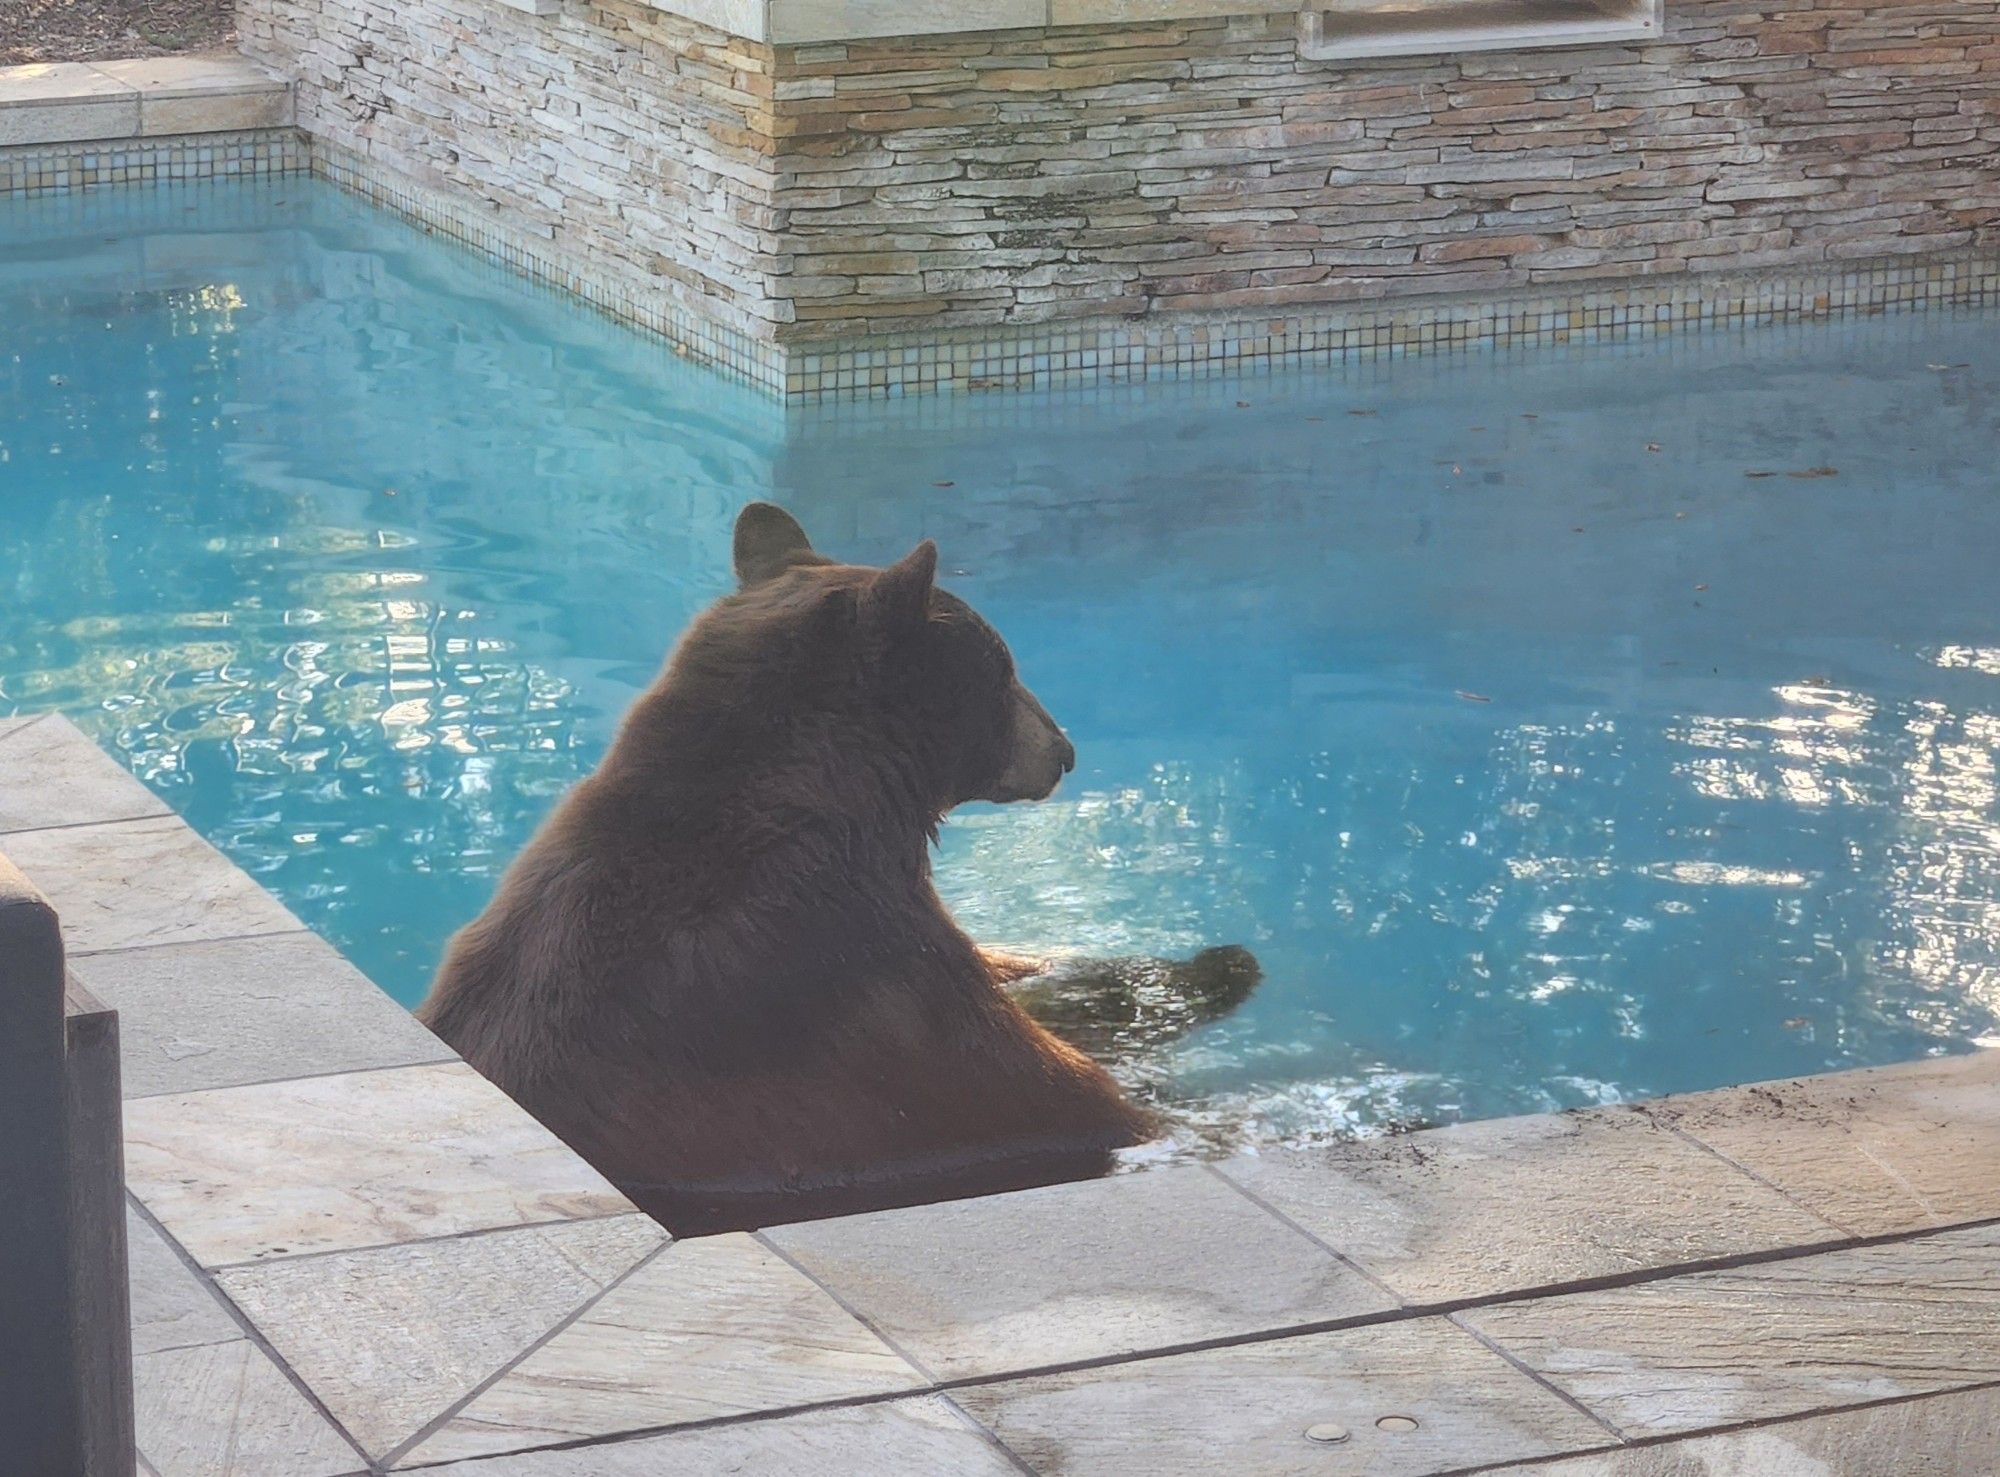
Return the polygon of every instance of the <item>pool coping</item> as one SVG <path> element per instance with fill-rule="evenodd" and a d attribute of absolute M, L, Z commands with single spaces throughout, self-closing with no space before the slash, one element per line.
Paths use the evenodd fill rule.
<path fill-rule="evenodd" d="M 0 147 L 109 142 L 286 127 L 294 118 L 294 86 L 234 52 L 206 52 L 124 60 L 22 64 L 0 68 Z"/>
<path fill-rule="evenodd" d="M 868 1217 L 675 1243 L 341 959 L 62 715 L 0 718 L 0 846 L 61 912 L 75 976 L 120 1012 L 127 1067 L 126 1124 L 140 1448 L 151 1472 L 327 1477 L 441 1466 L 469 1477 L 580 1477 L 584 1452 L 649 1473 L 844 1453 L 877 1472 L 1115 1470 L 1122 1441 L 1166 1467 L 1226 1439 L 1235 1471 L 1462 1471 L 1526 1462 L 1616 1473 L 1660 1443 L 1849 1440 L 1848 1426 L 2000 1420 L 2000 1308 L 2000 1050 L 1661 1099 L 1633 1106 L 1452 1127 L 1299 1155 L 1253 1156 Z M 1721 1369 L 1695 1400 L 1663 1407 L 1654 1387 Z M 1371 1422 L 1408 1411 L 1434 1436 L 1377 1432 Z M 1305 1428 L 1347 1431 L 1307 1468 Z"/>

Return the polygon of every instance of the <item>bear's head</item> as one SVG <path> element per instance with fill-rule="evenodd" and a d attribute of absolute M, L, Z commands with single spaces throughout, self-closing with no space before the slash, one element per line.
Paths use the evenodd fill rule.
<path fill-rule="evenodd" d="M 740 591 L 714 608 L 684 641 L 674 665 L 705 672 L 704 691 L 826 750 L 860 752 L 935 816 L 966 800 L 1005 802 L 1046 798 L 1075 764 L 1075 749 L 1039 701 L 1017 677 L 1012 655 L 999 634 L 964 601 L 936 586 L 937 549 L 928 539 L 886 569 L 842 564 L 816 552 L 798 522 L 774 505 L 758 502 L 745 506 L 735 526 L 733 554 Z"/>

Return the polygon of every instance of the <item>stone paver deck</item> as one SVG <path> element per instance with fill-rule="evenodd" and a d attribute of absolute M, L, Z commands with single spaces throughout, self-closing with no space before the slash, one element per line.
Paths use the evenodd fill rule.
<path fill-rule="evenodd" d="M 77 975 L 122 1012 L 139 1448 L 159 1477 L 341 1477 L 425 1468 L 462 1477 L 646 1477 L 716 1473 L 1413 1474 L 1486 1470 L 1596 1477 L 1702 1474 L 1992 1474 L 2000 1444 L 2000 1052 L 1550 1117 L 1475 1124 L 1305 1154 L 1258 1157 L 742 1235 L 676 1242 L 376 990 L 66 722 L 0 718 L 0 844 L 62 912 Z"/>

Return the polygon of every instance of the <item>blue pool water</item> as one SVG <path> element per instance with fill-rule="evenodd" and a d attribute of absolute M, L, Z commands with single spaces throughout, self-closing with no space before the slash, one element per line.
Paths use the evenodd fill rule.
<path fill-rule="evenodd" d="M 441 948 L 562 790 L 587 769 L 689 615 L 726 589 L 730 518 L 752 496 L 781 501 L 834 553 L 879 562 L 936 537 L 951 581 L 1011 638 L 1025 676 L 1076 739 L 1081 767 L 1051 803 L 962 813 L 945 831 L 939 878 L 970 930 L 990 942 L 1157 955 L 1243 942 L 1268 976 L 1247 1009 L 1138 1068 L 1152 1088 L 1218 1137 L 1305 1140 L 1398 1121 L 1488 1116 L 1920 1056 L 1994 1035 L 2000 1004 L 2000 485 L 2000 320 L 1951 314 L 1058 396 L 988 395 L 789 413 L 315 184 L 283 183 L 102 193 L 0 208 L 0 712 L 59 706 L 402 1001 L 419 999 Z"/>

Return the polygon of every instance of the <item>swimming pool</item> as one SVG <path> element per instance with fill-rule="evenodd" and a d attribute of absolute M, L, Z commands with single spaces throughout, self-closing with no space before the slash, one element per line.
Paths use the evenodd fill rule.
<path fill-rule="evenodd" d="M 310 181 L 100 192 L 0 206 L 0 709 L 62 708 L 401 1001 L 419 1000 L 439 951 L 562 790 L 587 769 L 689 615 L 726 589 L 730 519 L 753 496 L 786 504 L 831 552 L 876 563 L 936 537 L 949 583 L 991 617 L 1080 751 L 1080 768 L 1050 803 L 961 813 L 944 833 L 939 883 L 971 932 L 989 942 L 1161 955 L 1238 942 L 1259 954 L 1267 980 L 1246 1010 L 1143 1065 L 1146 1086 L 1215 1138 L 1299 1142 L 1396 1123 L 1494 1116 L 1914 1057 L 1994 1036 L 2000 1004 L 2000 491 L 2000 357 L 1993 314 L 1933 314 L 1522 355 L 1386 361 L 1324 372 L 1103 391 L 846 405 L 791 413 Z"/>

